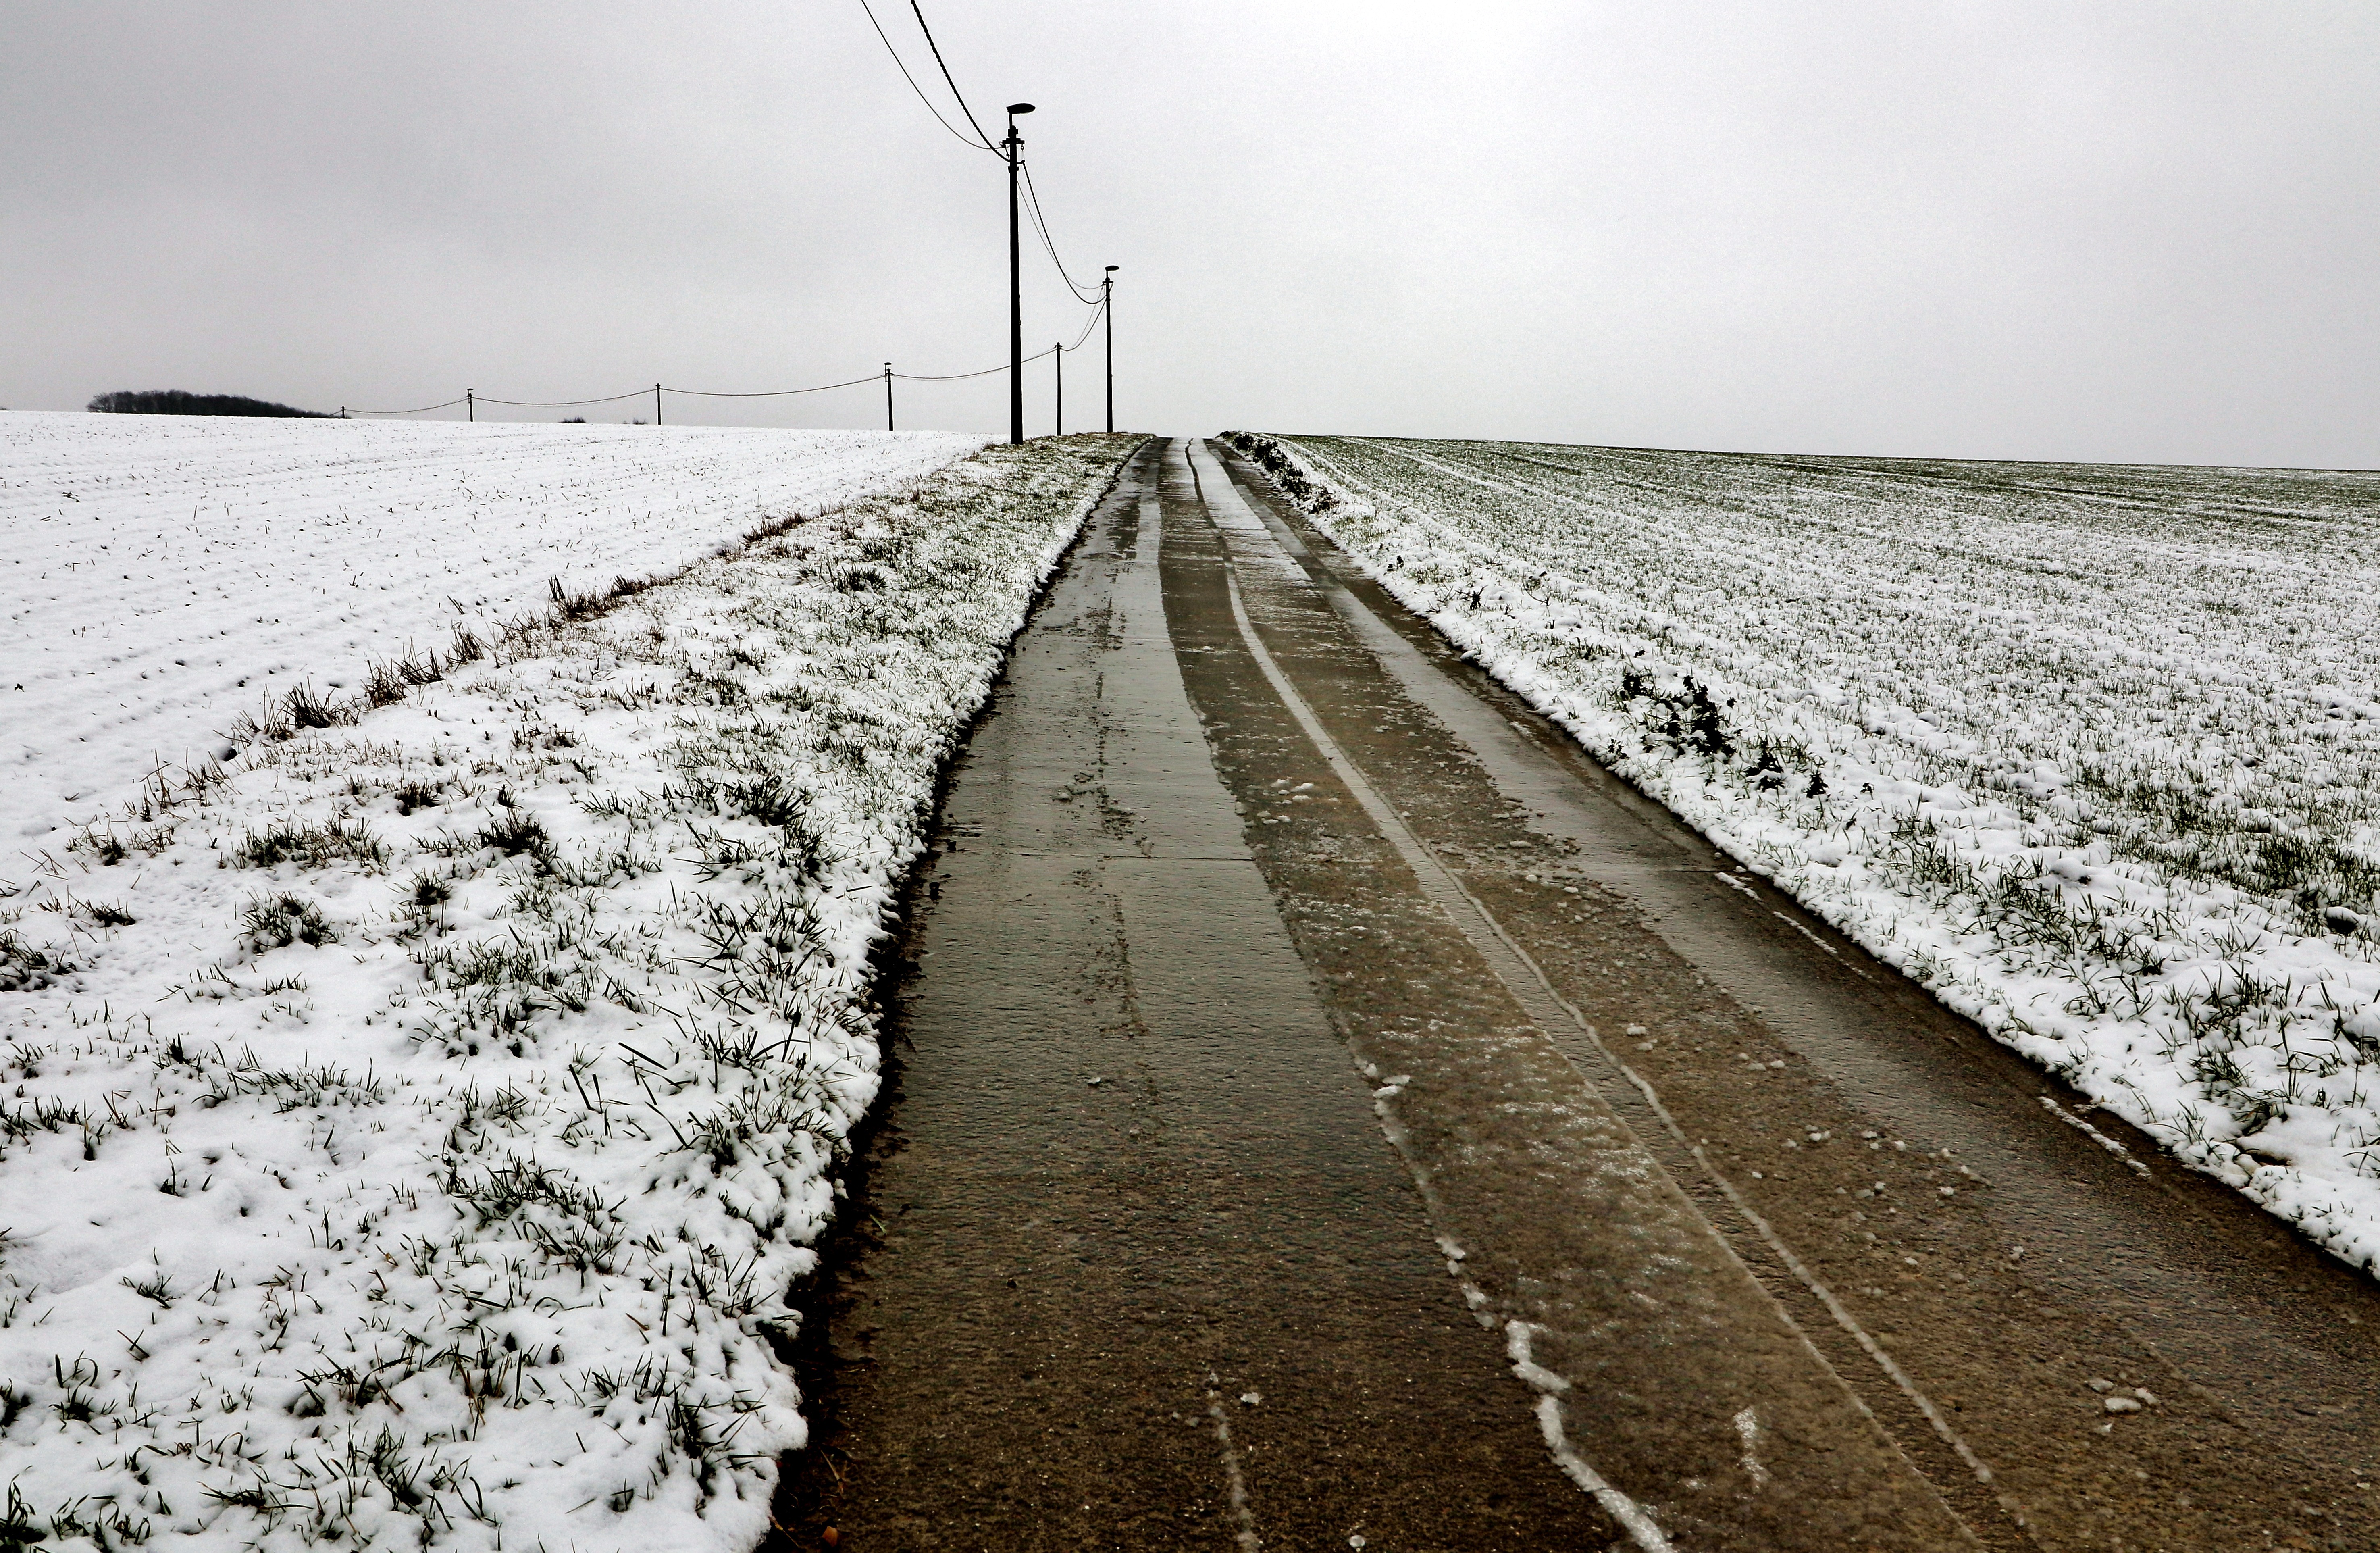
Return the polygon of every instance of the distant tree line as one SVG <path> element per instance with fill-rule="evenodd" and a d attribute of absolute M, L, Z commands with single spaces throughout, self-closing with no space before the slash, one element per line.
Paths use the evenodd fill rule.
<path fill-rule="evenodd" d="M 179 390 L 120 391 L 97 394 L 88 403 L 87 410 L 96 413 L 277 418 L 334 419 L 329 415 L 242 395 L 225 394 L 200 394 Z"/>

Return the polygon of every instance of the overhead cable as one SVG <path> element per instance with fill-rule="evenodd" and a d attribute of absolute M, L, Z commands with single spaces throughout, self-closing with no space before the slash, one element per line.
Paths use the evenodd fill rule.
<path fill-rule="evenodd" d="M 905 381 L 922 382 L 957 381 L 1005 372 L 1010 370 L 1006 363 L 996 367 L 966 373 L 940 375 L 925 375 L 904 373 L 892 374 L 897 379 Z M 1052 355 L 1054 348 L 1020 358 L 1024 362 L 1035 361 Z"/>
<path fill-rule="evenodd" d="M 918 0 L 911 0 L 912 10 L 934 56 L 954 98 L 978 137 L 987 149 L 992 149 L 992 145 L 967 106 L 940 53 L 939 48 L 923 16 Z"/>
<path fill-rule="evenodd" d="M 423 413 L 449 407 L 465 403 L 465 397 L 458 397 L 440 404 L 406 409 L 371 410 L 368 409 L 350 409 L 346 412 L 351 416 L 396 416 Z"/>
<path fill-rule="evenodd" d="M 1069 352 L 1079 350 L 1098 324 L 1106 310 L 1105 298 L 1095 307 L 1083 330 L 1073 344 L 1061 348 Z"/>
<path fill-rule="evenodd" d="M 871 24 L 906 81 L 919 99 L 942 127 L 964 143 L 973 147 L 996 152 L 996 148 L 981 135 L 979 127 L 976 131 L 977 138 L 972 140 L 947 119 L 918 85 L 897 50 L 892 44 L 875 17 L 868 0 L 859 0 Z"/>
<path fill-rule="evenodd" d="M 517 401 L 471 394 L 438 404 L 404 409 L 349 409 L 349 416 L 404 416 L 449 408 L 475 399 L 477 404 L 520 407 L 570 407 L 613 403 L 642 397 L 655 392 L 655 388 L 640 388 L 618 395 L 559 401 Z M 687 396 L 741 398 L 794 396 L 882 382 L 886 374 L 880 372 L 831 383 L 783 390 L 737 392 L 692 390 L 656 384 L 662 394 Z M 1004 364 L 975 371 L 954 374 L 891 373 L 895 380 L 917 382 L 960 381 L 1008 371 Z M 1097 323 L 1103 309 L 1096 308 L 1075 345 L 1056 348 L 1077 350 Z M 1029 363 L 1053 354 L 1050 349 L 1022 358 Z"/>
<path fill-rule="evenodd" d="M 612 403 L 643 396 L 653 392 L 651 388 L 641 388 L 616 395 L 564 401 L 511 401 L 482 395 L 476 395 L 477 403 L 499 405 L 516 407 L 566 407 Z"/>
<path fill-rule="evenodd" d="M 1022 165 L 1028 204 L 1034 224 L 1053 264 L 1069 288 L 1078 299 L 1087 305 L 1099 302 L 1103 295 L 1098 287 L 1087 289 L 1076 284 L 1058 255 L 1038 200 L 1038 191 L 1034 187 L 1029 165 Z"/>
<path fill-rule="evenodd" d="M 944 128 L 965 144 L 998 153 L 1001 147 L 990 140 L 965 102 L 922 12 L 920 0 L 910 0 L 911 8 L 922 34 L 953 99 L 975 137 L 971 140 L 955 127 L 923 91 L 873 12 L 869 0 L 861 0 L 862 6 L 878 36 L 913 91 Z M 1033 184 L 1029 166 L 1019 164 L 1024 173 L 1032 222 L 1047 253 L 1071 292 L 1086 306 L 1096 302 L 1099 295 L 1098 288 L 1087 289 L 1076 283 L 1057 252 Z"/>
<path fill-rule="evenodd" d="M 882 373 L 871 373 L 865 377 L 824 385 L 787 390 L 731 393 L 665 388 L 664 392 L 685 395 L 714 397 L 771 397 L 804 394 L 881 381 Z"/>

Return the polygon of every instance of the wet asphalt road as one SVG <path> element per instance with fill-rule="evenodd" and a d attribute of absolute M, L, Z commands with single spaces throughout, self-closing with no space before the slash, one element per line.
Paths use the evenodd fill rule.
<path fill-rule="evenodd" d="M 953 783 L 917 898 L 892 1021 L 892 1082 L 804 1357 L 817 1441 L 794 1462 L 777 1512 L 790 1547 L 937 1547 L 2373 1548 L 2380 1292 L 2216 1183 L 2184 1174 L 1620 785 L 1387 599 L 1220 444 L 1170 443 L 1147 448 L 1098 514 L 1028 629 Z"/>

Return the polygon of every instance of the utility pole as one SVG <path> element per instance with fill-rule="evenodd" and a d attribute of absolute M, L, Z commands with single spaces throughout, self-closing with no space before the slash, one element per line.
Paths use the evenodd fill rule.
<path fill-rule="evenodd" d="M 1065 350 L 1062 343 L 1053 344 L 1053 357 L 1056 377 L 1055 404 L 1055 434 L 1063 437 L 1063 357 Z"/>
<path fill-rule="evenodd" d="M 892 364 L 888 361 L 884 365 L 884 376 L 887 425 L 887 431 L 894 431 L 893 375 Z"/>
<path fill-rule="evenodd" d="M 655 413 L 654 423 L 657 427 L 662 424 L 662 385 L 657 382 L 654 386 L 655 406 Z"/>
<path fill-rule="evenodd" d="M 1008 173 L 1009 215 L 1011 385 L 1011 445 L 1024 442 L 1023 419 L 1021 286 L 1018 191 L 1019 154 L 1023 143 L 1015 126 L 1016 117 L 1034 112 L 1034 104 L 1020 103 L 1008 104 L 1005 111 L 1011 115 L 1004 145 Z"/>
<path fill-rule="evenodd" d="M 473 390 L 467 389 L 466 400 L 467 404 L 467 419 L 475 422 L 476 418 L 475 409 L 475 394 Z"/>
<path fill-rule="evenodd" d="M 1106 384 L 1106 430 L 1111 433 L 1115 431 L 1113 403 L 1112 300 L 1113 275 L 1121 266 L 1106 265 L 1102 280 L 1103 300 L 1102 307 L 1105 323 Z"/>

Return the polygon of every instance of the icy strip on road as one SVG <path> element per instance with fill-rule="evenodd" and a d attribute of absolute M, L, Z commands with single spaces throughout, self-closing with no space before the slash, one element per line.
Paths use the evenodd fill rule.
<path fill-rule="evenodd" d="M 0 415 L 0 711 L 9 733 L 0 760 L 0 880 L 24 877 L 24 853 L 56 848 L 62 831 L 92 819 L 157 762 L 195 767 L 224 751 L 223 732 L 306 675 L 328 695 L 358 682 L 369 661 L 445 646 L 456 626 L 492 636 L 497 625 L 543 605 L 549 580 L 599 593 L 616 577 L 670 571 L 735 542 L 762 520 L 800 516 L 917 479 L 982 444 L 967 434 L 528 424 L 488 425 L 18 413 Z"/>
<path fill-rule="evenodd" d="M 806 1438 L 795 1387 L 770 1350 L 834 1204 L 846 1135 L 879 1085 L 868 965 L 929 815 L 936 779 L 1038 588 L 1135 438 L 1079 438 L 990 451 L 790 528 L 579 625 L 549 626 L 348 727 L 259 746 L 146 825 L 101 833 L 6 904 L 6 953 L 34 985 L 8 998 L 0 1127 L 0 1376 L 7 1377 L 0 1470 L 26 1515 L 110 1546 L 170 1530 L 197 1547 L 293 1548 L 334 1538 L 459 1548 L 626 1546 L 744 1550 L 763 1535 L 779 1455 Z"/>
<path fill-rule="evenodd" d="M 2380 844 L 2369 810 L 2380 784 L 2380 723 L 2372 702 L 2380 637 L 2354 601 L 2380 581 L 2367 516 L 2380 502 L 2370 476 L 1878 464 L 1524 446 L 1307 439 L 1257 447 L 1316 522 L 1394 594 L 1619 772 L 1953 1008 L 2357 1267 L 2380 1266 Z"/>

